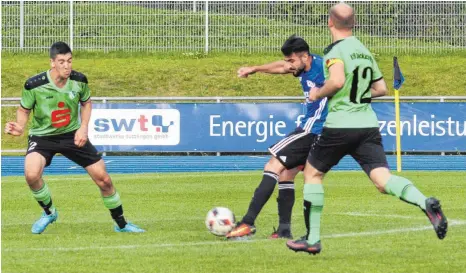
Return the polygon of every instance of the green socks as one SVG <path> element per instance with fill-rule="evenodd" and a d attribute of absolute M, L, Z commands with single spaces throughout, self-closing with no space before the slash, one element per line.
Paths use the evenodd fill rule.
<path fill-rule="evenodd" d="M 408 203 L 419 206 L 424 210 L 426 209 L 425 204 L 426 198 L 408 179 L 394 175 L 392 175 L 385 186 L 385 190 L 388 194 L 393 195 Z"/>
<path fill-rule="evenodd" d="M 112 217 L 116 223 L 119 227 L 121 229 L 125 227 L 127 223 L 123 215 L 123 209 L 121 200 L 118 192 L 116 190 L 113 195 L 105 197 L 103 196 L 104 205 L 109 209 Z"/>
<path fill-rule="evenodd" d="M 322 184 L 304 184 L 304 209 L 306 225 L 308 229 L 307 242 L 312 245 L 320 241 L 320 220 L 324 202 L 324 190 Z"/>
<path fill-rule="evenodd" d="M 113 195 L 109 196 L 102 196 L 105 207 L 111 210 L 112 209 L 114 209 L 122 205 L 122 202 L 121 202 L 119 193 L 116 190 L 115 193 Z"/>
<path fill-rule="evenodd" d="M 51 193 L 46 183 L 44 182 L 42 187 L 38 190 L 37 191 L 31 190 L 33 195 L 36 200 L 44 210 L 47 215 L 50 215 L 55 209 L 55 208 L 52 203 L 51 194 Z"/>

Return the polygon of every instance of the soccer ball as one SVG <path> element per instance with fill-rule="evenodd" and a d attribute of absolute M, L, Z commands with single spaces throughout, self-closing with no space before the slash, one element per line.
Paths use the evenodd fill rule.
<path fill-rule="evenodd" d="M 215 207 L 209 211 L 206 217 L 205 223 L 208 230 L 213 234 L 219 236 L 224 236 L 234 228 L 235 224 L 235 216 L 231 210 L 227 208 L 223 207 Z"/>

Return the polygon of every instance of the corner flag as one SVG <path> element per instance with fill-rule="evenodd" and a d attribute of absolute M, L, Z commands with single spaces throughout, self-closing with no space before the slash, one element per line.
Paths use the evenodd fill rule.
<path fill-rule="evenodd" d="M 394 69 L 394 79 L 393 86 L 395 90 L 395 108 L 396 130 L 396 149 L 397 167 L 397 171 L 401 173 L 401 142 L 400 119 L 400 109 L 399 94 L 399 90 L 404 81 L 404 78 L 401 72 L 398 62 L 397 57 L 394 57 L 393 61 Z"/>
<path fill-rule="evenodd" d="M 404 78 L 400 69 L 398 62 L 397 57 L 394 57 L 393 63 L 394 67 L 394 81 L 393 85 L 395 90 L 399 90 L 404 81 Z"/>

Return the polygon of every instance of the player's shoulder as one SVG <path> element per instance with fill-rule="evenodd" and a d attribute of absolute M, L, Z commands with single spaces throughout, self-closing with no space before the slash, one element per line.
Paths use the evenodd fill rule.
<path fill-rule="evenodd" d="M 322 62 L 323 59 L 322 56 L 315 54 L 310 53 L 309 55 L 311 56 L 313 62 Z"/>
<path fill-rule="evenodd" d="M 24 88 L 27 90 L 31 90 L 39 87 L 48 83 L 49 83 L 49 80 L 47 76 L 47 72 L 42 72 L 38 74 L 31 77 L 27 79 L 24 85 Z"/>
<path fill-rule="evenodd" d="M 341 39 L 341 40 L 336 41 L 331 44 L 324 49 L 324 57 L 330 53 L 336 50 L 339 46 L 345 39 Z"/>
<path fill-rule="evenodd" d="M 310 54 L 310 57 L 311 55 L 313 65 L 315 64 L 317 66 L 322 66 L 323 64 L 323 57 L 319 55 L 315 54 Z"/>
<path fill-rule="evenodd" d="M 73 69 L 70 75 L 70 79 L 76 81 L 81 82 L 87 84 L 88 84 L 88 80 L 86 76 L 82 73 L 74 70 Z"/>

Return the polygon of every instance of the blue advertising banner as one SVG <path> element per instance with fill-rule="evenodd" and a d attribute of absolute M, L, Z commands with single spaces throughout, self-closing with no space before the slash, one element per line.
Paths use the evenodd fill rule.
<path fill-rule="evenodd" d="M 304 116 L 305 104 L 297 103 L 182 103 L 178 104 L 94 104 L 89 127 L 89 139 L 101 151 L 187 151 L 210 152 L 265 152 L 269 146 L 278 141 L 295 128 Z M 466 151 L 466 103 L 435 103 L 417 102 L 419 103 L 401 103 L 402 151 Z M 395 121 L 394 104 L 381 102 L 371 104 L 378 117 L 385 150 L 395 151 Z"/>

